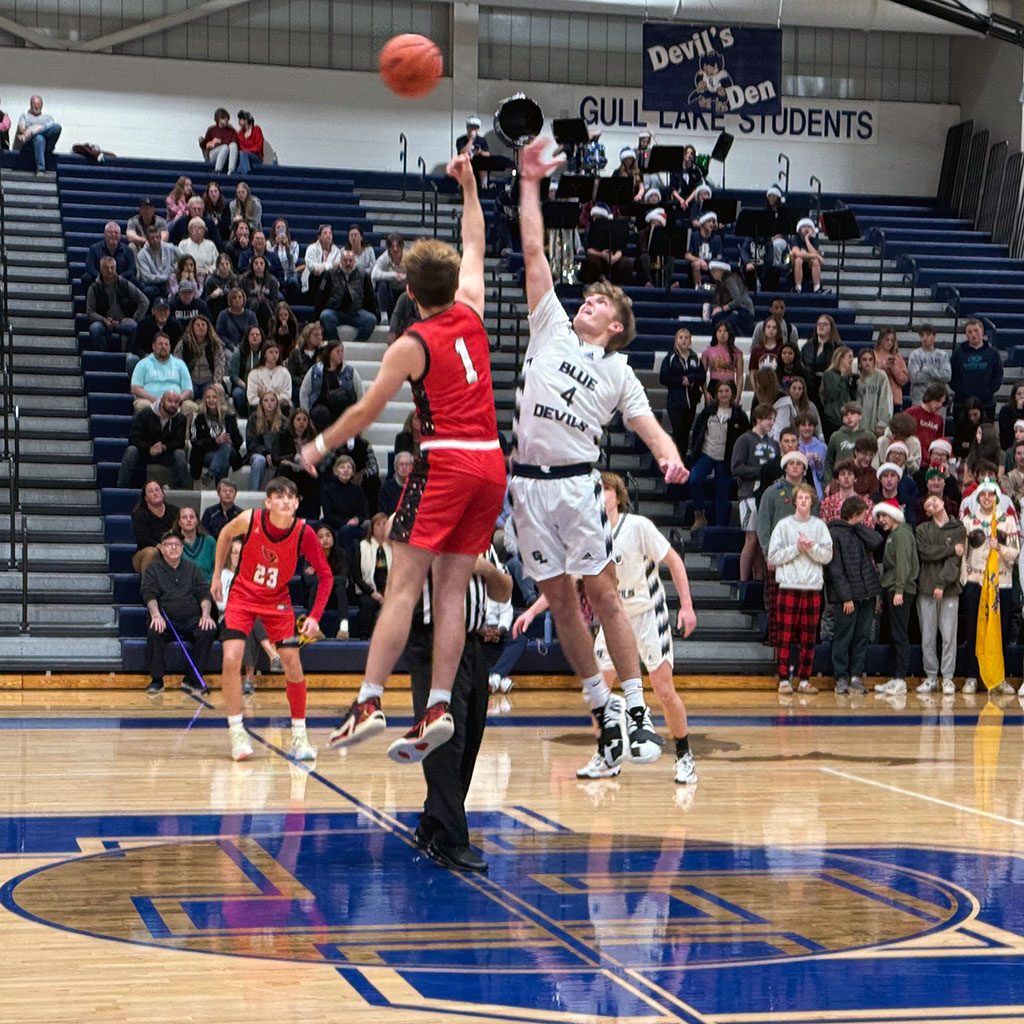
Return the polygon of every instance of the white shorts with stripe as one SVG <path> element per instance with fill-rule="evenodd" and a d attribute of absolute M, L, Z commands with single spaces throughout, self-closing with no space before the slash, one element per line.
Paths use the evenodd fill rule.
<path fill-rule="evenodd" d="M 626 616 L 637 641 L 638 651 L 641 661 L 649 673 L 665 662 L 673 663 L 673 643 L 667 605 L 662 601 L 660 610 L 654 608 L 632 615 Z M 599 667 L 602 671 L 615 669 L 607 650 L 603 629 L 598 632 L 595 642 L 594 653 Z"/>
<path fill-rule="evenodd" d="M 564 574 L 591 576 L 599 574 L 611 559 L 612 541 L 600 477 L 598 471 L 562 478 L 540 479 L 518 476 L 513 471 L 509 484 L 517 543 L 526 575 L 538 582 Z"/>

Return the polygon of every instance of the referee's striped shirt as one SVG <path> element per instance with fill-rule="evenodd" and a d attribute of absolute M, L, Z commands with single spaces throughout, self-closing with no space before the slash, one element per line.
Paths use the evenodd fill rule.
<path fill-rule="evenodd" d="M 465 602 L 465 618 L 467 632 L 472 632 L 483 628 L 486 620 L 487 600 L 486 584 L 483 576 L 473 575 L 468 586 Z M 431 577 L 429 572 L 423 588 L 422 602 L 423 606 L 423 625 L 430 625 L 432 621 L 431 614 Z M 485 554 L 488 561 L 505 571 L 492 545 Z"/>

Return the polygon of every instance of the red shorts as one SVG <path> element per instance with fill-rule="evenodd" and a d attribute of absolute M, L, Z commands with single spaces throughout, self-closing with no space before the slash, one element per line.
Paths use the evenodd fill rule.
<path fill-rule="evenodd" d="M 418 456 L 400 499 L 391 532 L 391 539 L 438 553 L 477 555 L 484 553 L 490 546 L 497 519 L 502 509 L 506 487 L 505 461 L 500 449 L 489 450 L 435 449 Z"/>
<path fill-rule="evenodd" d="M 275 644 L 295 635 L 295 618 L 294 611 L 290 603 L 285 605 L 269 603 L 259 605 L 241 600 L 233 601 L 230 593 L 223 618 L 224 632 L 224 639 L 246 639 L 252 631 L 254 622 L 257 618 L 261 620 L 270 642 Z"/>

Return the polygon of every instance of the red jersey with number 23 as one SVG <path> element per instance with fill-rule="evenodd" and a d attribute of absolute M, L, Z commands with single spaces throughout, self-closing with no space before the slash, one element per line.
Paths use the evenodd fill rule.
<path fill-rule="evenodd" d="M 426 362 L 425 372 L 419 381 L 412 382 L 412 390 L 421 424 L 422 448 L 429 450 L 442 447 L 445 441 L 496 442 L 498 437 L 490 367 L 490 344 L 483 324 L 477 313 L 465 303 L 456 302 L 446 310 L 411 326 L 407 333 L 420 341 L 425 350 Z"/>
<path fill-rule="evenodd" d="M 248 530 L 245 535 L 238 568 L 228 596 L 228 608 L 235 605 L 256 610 L 292 611 L 289 584 L 295 573 L 299 557 L 304 557 L 314 568 L 320 581 L 315 604 L 309 613 L 319 621 L 333 586 L 333 575 L 314 532 L 303 519 L 295 519 L 287 532 L 279 531 L 271 524 L 267 510 L 254 510 Z"/>

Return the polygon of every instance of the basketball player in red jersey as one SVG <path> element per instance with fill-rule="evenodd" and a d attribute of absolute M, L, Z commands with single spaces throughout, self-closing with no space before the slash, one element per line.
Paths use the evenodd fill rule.
<path fill-rule="evenodd" d="M 222 600 L 221 576 L 234 536 L 244 538 L 239 565 L 230 589 L 224 616 L 222 682 L 233 760 L 244 760 L 254 753 L 242 723 L 241 663 L 246 640 L 256 618 L 260 618 L 272 643 L 279 644 L 294 634 L 294 615 L 288 587 L 300 555 L 315 568 L 319 581 L 316 602 L 306 619 L 302 634 L 314 636 L 333 584 L 333 575 L 313 529 L 294 516 L 299 503 L 295 483 L 287 478 L 275 477 L 266 486 L 265 510 L 246 510 L 224 527 L 218 537 L 211 590 L 216 601 Z M 306 687 L 298 648 L 281 646 L 279 652 L 284 670 L 292 724 L 290 755 L 297 760 L 314 760 L 317 754 L 308 740 L 305 721 Z"/>
<path fill-rule="evenodd" d="M 423 318 L 387 348 L 377 376 L 362 398 L 301 451 L 309 467 L 372 423 L 406 380 L 410 381 L 421 425 L 421 452 L 403 491 L 391 531 L 394 554 L 385 597 L 371 640 L 364 680 L 359 695 L 329 739 L 332 746 L 348 745 L 377 733 L 387 725 L 380 703 L 385 683 L 406 644 L 411 621 L 428 572 L 432 570 L 434 632 L 431 689 L 425 713 L 408 733 L 389 747 L 389 757 L 403 763 L 417 761 L 453 735 L 454 724 L 447 705 L 465 641 L 464 598 L 478 556 L 488 549 L 505 494 L 505 465 L 499 445 L 490 370 L 490 345 L 483 325 L 485 225 L 470 158 L 460 154 L 447 167 L 463 189 L 462 260 L 453 248 L 435 239 L 421 239 L 405 252 L 407 289 Z"/>

